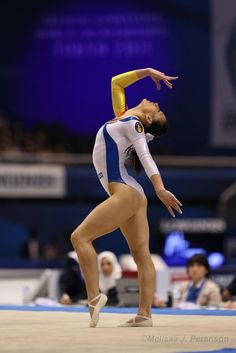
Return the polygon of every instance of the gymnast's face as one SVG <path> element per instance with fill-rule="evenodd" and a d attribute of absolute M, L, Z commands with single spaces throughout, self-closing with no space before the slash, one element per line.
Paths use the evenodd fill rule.
<path fill-rule="evenodd" d="M 146 99 L 143 99 L 139 105 L 139 106 L 145 115 L 147 122 L 151 123 L 153 121 L 165 122 L 166 120 L 164 113 L 161 110 L 158 103 L 156 102 L 152 102 Z"/>
<path fill-rule="evenodd" d="M 159 105 L 156 101 L 156 103 L 150 101 L 146 99 L 143 99 L 139 105 L 139 106 L 142 111 L 144 116 L 143 121 L 142 121 L 145 127 L 145 131 L 146 133 L 150 133 L 156 137 L 163 135 L 167 130 L 167 120 L 164 114 L 160 109 Z"/>
<path fill-rule="evenodd" d="M 143 99 L 139 105 L 141 109 L 145 112 L 150 114 L 153 115 L 159 111 L 160 111 L 160 110 L 159 106 L 157 102 L 152 102 L 150 101 L 145 98 L 146 99 Z"/>
<path fill-rule="evenodd" d="M 101 262 L 101 270 L 104 276 L 108 277 L 112 274 L 113 270 L 113 266 L 111 262 L 105 257 L 104 257 Z"/>

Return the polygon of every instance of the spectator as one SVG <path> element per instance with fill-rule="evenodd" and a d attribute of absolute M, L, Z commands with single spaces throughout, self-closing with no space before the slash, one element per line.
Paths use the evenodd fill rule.
<path fill-rule="evenodd" d="M 27 259 L 32 260 L 38 260 L 42 259 L 43 251 L 43 249 L 39 241 L 37 228 L 33 227 L 31 227 L 29 231 L 29 237 L 27 241 L 23 244 L 22 251 L 22 256 Z"/>
<path fill-rule="evenodd" d="M 55 261 L 60 260 L 62 254 L 61 253 L 61 249 L 58 243 L 58 239 L 54 236 L 50 236 L 52 237 L 49 237 L 48 242 L 44 247 L 43 256 L 46 261 Z"/>
<path fill-rule="evenodd" d="M 236 276 L 230 283 L 228 287 L 225 289 L 224 290 L 222 296 L 224 301 L 232 301 L 232 299 L 235 295 L 236 297 Z"/>
<path fill-rule="evenodd" d="M 32 127 L 28 127 L 23 125 L 21 120 L 17 119 L 13 119 L 5 116 L 5 115 L 0 109 L 0 153 L 5 159 L 8 154 L 12 159 L 12 155 L 19 157 L 23 153 L 65 153 L 81 153 L 86 152 L 88 148 L 92 148 L 94 138 L 92 137 L 84 136 L 74 132 L 72 133 L 68 131 L 64 125 L 59 122 L 51 123 L 37 123 Z"/>
<path fill-rule="evenodd" d="M 224 306 L 225 307 L 226 307 L 229 309 L 236 309 L 236 303 L 235 299 L 236 295 L 236 276 L 230 283 L 226 289 L 225 288 L 222 295 L 223 301 L 225 301 L 226 302 Z"/>
<path fill-rule="evenodd" d="M 220 289 L 216 283 L 209 279 L 210 271 L 210 267 L 207 258 L 204 254 L 196 254 L 190 258 L 187 264 L 187 271 L 190 278 L 190 281 L 185 282 L 180 289 L 180 294 L 178 302 L 178 306 L 184 302 L 189 302 L 195 304 L 199 306 L 218 306 L 221 301 Z"/>
<path fill-rule="evenodd" d="M 106 294 L 108 298 L 107 305 L 114 306 L 118 304 L 118 298 L 116 284 L 117 279 L 121 278 L 122 274 L 121 268 L 119 263 L 115 254 L 109 251 L 104 251 L 99 254 L 98 257 L 99 270 L 100 274 L 99 281 L 99 287 L 102 292 Z"/>
<path fill-rule="evenodd" d="M 86 294 L 85 285 L 80 269 L 77 255 L 76 255 L 75 251 L 70 251 L 67 255 L 63 271 L 59 279 L 59 288 L 61 295 L 60 299 L 60 303 L 66 305 L 70 305 L 77 302 L 81 299 L 86 299 Z"/>

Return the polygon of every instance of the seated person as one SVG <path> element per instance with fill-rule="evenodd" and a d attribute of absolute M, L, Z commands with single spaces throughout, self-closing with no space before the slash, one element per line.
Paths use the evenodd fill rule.
<path fill-rule="evenodd" d="M 225 288 L 222 295 L 223 299 L 223 301 L 227 302 L 225 306 L 230 309 L 236 309 L 236 302 L 234 297 L 236 297 L 236 276 L 230 283 L 227 288 Z"/>
<path fill-rule="evenodd" d="M 63 269 L 59 279 L 59 287 L 61 295 L 59 302 L 65 305 L 70 305 L 76 303 L 80 300 L 86 299 L 86 293 L 85 284 L 83 278 L 81 274 L 80 268 L 77 255 L 75 251 L 70 251 L 67 255 L 65 262 L 64 269 Z"/>
<path fill-rule="evenodd" d="M 108 298 L 107 305 L 114 306 L 118 304 L 118 298 L 116 284 L 117 279 L 121 278 L 122 274 L 121 268 L 119 263 L 115 254 L 109 251 L 103 251 L 105 252 L 101 252 L 98 256 L 99 277 L 99 287 L 101 291 L 102 292 L 106 294 Z"/>
<path fill-rule="evenodd" d="M 230 301 L 232 300 L 235 295 L 236 297 L 236 276 L 230 283 L 227 288 L 224 289 L 222 296 L 224 301 Z"/>
<path fill-rule="evenodd" d="M 220 289 L 218 285 L 209 279 L 210 267 L 207 258 L 204 254 L 195 254 L 188 260 L 187 267 L 187 272 L 191 280 L 183 283 L 180 289 L 178 301 L 177 306 L 183 307 L 180 304 L 183 302 L 188 302 L 193 303 L 199 306 L 219 306 L 221 300 Z"/>

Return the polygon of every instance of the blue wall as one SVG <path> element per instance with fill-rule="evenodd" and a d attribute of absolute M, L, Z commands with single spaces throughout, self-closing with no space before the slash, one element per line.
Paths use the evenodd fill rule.
<path fill-rule="evenodd" d="M 24 1 L 11 0 L 0 3 L 0 33 L 4 33 L 0 61 L 0 106 L 9 118 L 19 118 L 27 129 L 39 122 L 48 123 L 57 121 L 65 126 L 71 132 L 90 137 L 94 135 L 103 122 L 113 117 L 110 92 L 110 81 L 112 76 L 124 71 L 145 67 L 154 67 L 173 75 L 179 75 L 179 79 L 175 84 L 172 91 L 165 87 L 158 93 L 152 80 L 146 79 L 139 82 L 127 89 L 127 101 L 130 108 L 145 97 L 154 101 L 158 100 L 170 123 L 169 133 L 162 139 L 152 145 L 152 151 L 159 153 L 186 154 L 198 154 L 215 153 L 208 144 L 210 105 L 210 16 L 209 0 L 189 1 L 183 0 L 173 1 L 169 0 L 147 1 L 143 2 L 134 0 L 114 2 L 103 1 L 98 3 L 71 1 Z M 141 31 L 141 34 L 123 36 L 110 34 L 109 40 L 105 35 L 91 38 L 89 31 L 97 32 L 102 29 L 108 31 L 125 30 Z M 70 43 L 80 44 L 85 53 L 65 53 L 54 49 Z M 102 56 L 98 49 L 91 53 L 86 52 L 88 43 L 106 45 L 109 51 Z M 72 36 L 72 31 L 79 33 L 71 39 L 49 39 L 51 31 L 57 31 Z M 86 20 L 83 25 L 77 23 L 76 19 L 83 15 Z M 122 16 L 130 17 L 133 22 L 122 23 Z M 145 29 L 156 31 L 153 35 L 144 35 Z M 120 24 L 111 22 L 119 15 L 121 16 Z M 129 43 L 138 46 L 129 52 Z M 149 45 L 144 51 L 142 47 L 145 43 Z M 119 50 L 114 53 L 114 44 Z M 96 24 L 103 17 L 102 24 Z M 19 10 L 22 16 L 17 16 Z M 153 23 L 150 16 L 154 16 Z M 69 15 L 73 20 L 68 20 Z"/>
<path fill-rule="evenodd" d="M 52 240 L 56 240 L 62 251 L 65 252 L 71 249 L 70 234 L 95 206 L 107 197 L 97 178 L 94 167 L 70 167 L 67 171 L 67 194 L 64 200 L 1 200 L 0 207 L 1 220 L 0 227 L 0 257 L 8 257 L 11 250 L 12 257 L 20 257 L 20 246 L 28 235 L 30 228 L 34 227 L 38 229 L 41 242 L 45 245 Z M 201 218 L 216 217 L 218 197 L 236 178 L 236 169 L 210 169 L 206 168 L 196 169 L 161 168 L 161 173 L 167 189 L 173 192 L 183 203 L 183 218 Z M 149 201 L 148 216 L 150 227 L 150 250 L 162 252 L 163 241 L 160 237 L 159 230 L 159 223 L 162 218 L 170 218 L 166 209 L 157 198 L 147 177 L 142 173 L 138 180 L 143 186 Z M 118 254 L 129 251 L 122 234 L 118 231 L 97 240 L 95 244 L 99 250 L 111 249 Z M 15 244 L 5 251 L 7 244 Z"/>

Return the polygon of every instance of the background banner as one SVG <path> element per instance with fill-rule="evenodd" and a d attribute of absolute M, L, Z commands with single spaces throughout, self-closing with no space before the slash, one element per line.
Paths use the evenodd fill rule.
<path fill-rule="evenodd" d="M 65 171 L 64 167 L 59 166 L 31 165 L 14 164 L 12 165 L 0 165 L 0 197 L 20 197 L 29 198 L 33 197 L 42 198 L 53 197 L 57 198 L 64 197 L 66 192 L 65 179 Z"/>

